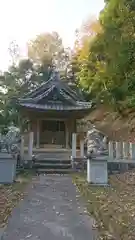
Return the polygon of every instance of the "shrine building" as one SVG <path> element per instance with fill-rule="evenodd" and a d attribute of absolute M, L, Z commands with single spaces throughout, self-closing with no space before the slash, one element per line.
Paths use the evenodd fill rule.
<path fill-rule="evenodd" d="M 19 99 L 18 102 L 20 109 L 20 116 L 29 119 L 29 131 L 32 131 L 34 134 L 34 146 L 38 148 L 43 148 L 50 145 L 57 145 L 63 148 L 71 148 L 72 137 L 72 133 L 76 133 L 77 120 L 81 119 L 88 115 L 91 109 L 91 103 L 84 100 L 83 95 L 77 87 L 70 86 L 68 83 L 61 79 L 58 71 L 54 70 L 49 80 L 45 82 L 39 87 L 25 95 L 24 97 Z"/>

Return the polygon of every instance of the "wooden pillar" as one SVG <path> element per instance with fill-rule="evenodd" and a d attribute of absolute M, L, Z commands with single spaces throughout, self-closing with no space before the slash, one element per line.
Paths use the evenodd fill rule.
<path fill-rule="evenodd" d="M 28 130 L 30 133 L 31 129 L 31 122 L 29 118 L 28 125 Z"/>
<path fill-rule="evenodd" d="M 80 157 L 84 158 L 84 139 L 80 139 Z"/>
<path fill-rule="evenodd" d="M 65 126 L 66 134 L 66 148 L 69 148 L 69 133 L 68 126 L 67 122 L 65 122 Z"/>
<path fill-rule="evenodd" d="M 82 132 L 79 133 L 80 139 L 79 138 L 80 144 L 80 157 L 83 158 L 84 158 L 84 133 Z"/>
<path fill-rule="evenodd" d="M 40 146 L 40 122 L 38 118 L 37 120 L 37 125 L 36 123 L 37 126 L 36 131 L 37 129 L 36 140 L 36 148 L 39 148 Z"/>
<path fill-rule="evenodd" d="M 75 158 L 76 158 L 76 133 L 72 133 L 72 157 Z"/>
<path fill-rule="evenodd" d="M 34 136 L 33 132 L 30 132 L 29 135 L 29 139 L 28 152 L 28 157 L 29 159 L 27 160 L 32 160 L 33 150 L 33 134 Z"/>
<path fill-rule="evenodd" d="M 21 139 L 20 153 L 21 161 L 25 160 L 24 159 L 24 136 L 22 134 Z"/>

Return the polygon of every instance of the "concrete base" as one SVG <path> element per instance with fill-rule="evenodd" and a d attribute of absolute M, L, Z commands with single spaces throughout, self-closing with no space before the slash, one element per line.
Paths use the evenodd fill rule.
<path fill-rule="evenodd" d="M 6 228 L 7 227 L 2 227 L 4 228 L 0 228 L 0 240 L 2 240 L 4 232 Z"/>
<path fill-rule="evenodd" d="M 5 153 L 0 153 L 0 183 L 6 184 L 7 183 L 13 183 L 14 179 L 15 181 L 16 171 L 16 160 L 12 158 L 13 157 L 9 154 Z"/>
<path fill-rule="evenodd" d="M 97 186 L 103 188 L 110 188 L 112 186 L 108 184 L 96 184 L 90 183 L 91 188 L 92 187 L 95 187 L 96 189 Z"/>
<path fill-rule="evenodd" d="M 99 157 L 99 159 L 95 158 L 97 159 L 91 159 L 89 160 L 88 158 L 87 163 L 87 179 L 88 183 L 99 185 L 104 185 L 108 184 L 108 177 L 107 164 L 107 160 L 102 159 L 102 161 Z"/>

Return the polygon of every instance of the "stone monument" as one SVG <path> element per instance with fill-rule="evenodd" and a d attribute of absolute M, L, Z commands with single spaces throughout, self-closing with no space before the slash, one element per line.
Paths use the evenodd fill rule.
<path fill-rule="evenodd" d="M 12 183 L 15 179 L 16 175 L 17 159 L 18 161 L 17 156 L 19 155 L 20 147 L 19 149 L 20 137 L 20 132 L 18 128 L 12 126 L 12 127 L 9 128 L 7 134 L 3 135 L 0 136 L 0 174 L 0 183 Z"/>
<path fill-rule="evenodd" d="M 94 184 L 103 185 L 108 183 L 107 161 L 108 154 L 107 145 L 107 137 L 94 127 L 92 129 L 87 132 L 87 139 L 86 137 L 87 145 L 87 181 L 90 183 Z"/>

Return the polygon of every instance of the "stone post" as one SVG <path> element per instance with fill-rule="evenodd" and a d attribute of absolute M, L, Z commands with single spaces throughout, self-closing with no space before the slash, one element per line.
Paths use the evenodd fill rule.
<path fill-rule="evenodd" d="M 75 158 L 76 158 L 76 133 L 72 133 L 72 157 Z"/>
<path fill-rule="evenodd" d="M 135 160 L 135 143 L 131 143 L 130 141 L 129 147 L 130 157 L 131 160 Z"/>
<path fill-rule="evenodd" d="M 24 136 L 22 134 L 21 139 L 20 153 L 21 161 L 25 160 L 24 159 Z"/>
<path fill-rule="evenodd" d="M 83 158 L 84 158 L 84 139 L 81 139 L 80 142 L 80 157 Z"/>
<path fill-rule="evenodd" d="M 111 140 L 108 145 L 109 156 L 109 160 L 114 160 L 114 151 L 113 142 Z"/>
<path fill-rule="evenodd" d="M 116 158 L 117 160 L 122 159 L 122 143 L 120 142 L 116 142 L 115 144 L 116 154 Z"/>
<path fill-rule="evenodd" d="M 91 183 L 91 174 L 90 163 L 90 159 L 88 157 L 87 162 L 87 182 L 90 183 Z"/>
<path fill-rule="evenodd" d="M 30 132 L 29 134 L 29 138 L 28 151 L 28 159 L 31 160 L 32 160 L 33 150 L 33 134 L 34 136 L 33 132 Z"/>
<path fill-rule="evenodd" d="M 129 143 L 127 142 L 123 142 L 123 157 L 124 159 L 128 159 L 129 157 Z"/>

